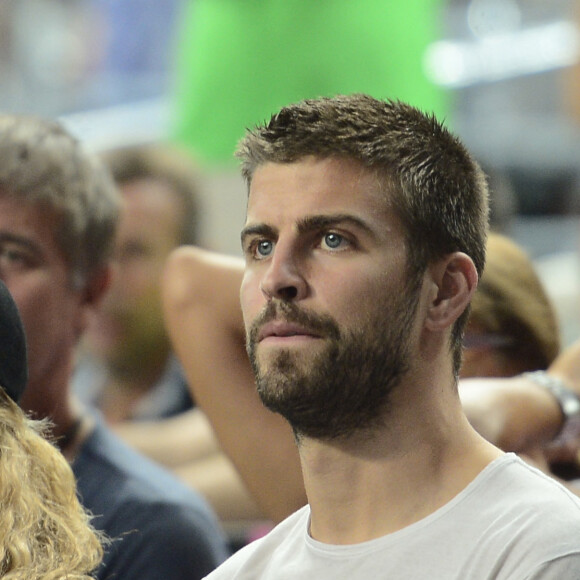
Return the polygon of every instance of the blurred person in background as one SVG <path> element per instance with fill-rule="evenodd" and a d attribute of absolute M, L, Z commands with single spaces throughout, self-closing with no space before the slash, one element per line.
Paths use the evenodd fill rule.
<path fill-rule="evenodd" d="M 176 148 L 160 145 L 137 145 L 109 151 L 102 156 L 120 192 L 121 207 L 112 256 L 113 274 L 110 285 L 83 339 L 83 346 L 73 381 L 75 391 L 83 402 L 98 408 L 109 423 L 114 424 L 126 421 L 161 419 L 179 414 L 192 408 L 192 401 L 179 363 L 173 354 L 163 319 L 160 296 L 160 276 L 169 252 L 180 244 L 197 244 L 198 200 L 198 175 L 191 158 Z"/>
<path fill-rule="evenodd" d="M 556 311 L 528 255 L 520 246 L 505 235 L 490 232 L 486 245 L 487 251 L 485 268 L 471 303 L 470 317 L 464 336 L 464 353 L 460 376 L 464 378 L 476 376 L 485 377 L 508 377 L 528 371 L 545 370 L 554 360 L 560 351 L 560 338 Z"/>
<path fill-rule="evenodd" d="M 90 318 L 107 290 L 111 274 L 110 258 L 119 209 L 118 192 L 105 168 L 57 123 L 32 117 L 0 116 L 0 276 L 12 294 L 22 317 L 29 349 L 29 377 L 20 405 L 35 418 L 49 418 L 53 424 L 52 432 L 62 453 L 72 466 L 82 503 L 94 516 L 93 524 L 111 538 L 96 578 L 151 579 L 183 579 L 202 578 L 224 558 L 227 553 L 222 533 L 212 512 L 200 496 L 183 485 L 169 473 L 122 443 L 96 414 L 85 407 L 73 396 L 70 384 L 76 349 Z"/>

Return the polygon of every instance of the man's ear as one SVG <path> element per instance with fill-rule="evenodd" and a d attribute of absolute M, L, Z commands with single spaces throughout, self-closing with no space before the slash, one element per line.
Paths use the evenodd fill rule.
<path fill-rule="evenodd" d="M 461 252 L 455 252 L 430 266 L 429 270 L 435 289 L 431 299 L 425 324 L 428 329 L 434 331 L 440 331 L 452 325 L 468 306 L 477 287 L 478 277 L 476 268 L 470 257 Z"/>
<path fill-rule="evenodd" d="M 94 308 L 99 305 L 110 286 L 112 275 L 112 267 L 109 265 L 104 265 L 91 274 L 86 280 L 83 295 L 83 299 L 84 305 Z"/>
<path fill-rule="evenodd" d="M 93 272 L 86 280 L 81 292 L 77 330 L 78 337 L 86 330 L 90 320 L 111 285 L 112 269 L 111 265 L 105 265 Z"/>

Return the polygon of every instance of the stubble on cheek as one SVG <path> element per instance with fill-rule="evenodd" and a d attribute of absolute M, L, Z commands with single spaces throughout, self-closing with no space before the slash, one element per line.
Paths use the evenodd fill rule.
<path fill-rule="evenodd" d="M 303 395 L 303 390 L 323 357 L 340 341 L 340 331 L 335 321 L 329 317 L 321 316 L 304 310 L 291 303 L 271 301 L 253 321 L 247 334 L 246 347 L 255 377 L 258 391 L 263 403 L 272 410 L 279 412 L 278 403 L 286 397 L 294 399 Z M 298 324 L 319 337 L 311 348 L 261 348 L 258 339 L 261 327 L 275 318 Z"/>

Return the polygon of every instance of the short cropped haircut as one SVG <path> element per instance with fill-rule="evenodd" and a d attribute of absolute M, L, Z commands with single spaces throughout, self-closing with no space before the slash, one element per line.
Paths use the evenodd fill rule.
<path fill-rule="evenodd" d="M 409 252 L 408 263 L 412 280 L 417 281 L 430 263 L 455 251 L 462 251 L 471 257 L 480 276 L 483 272 L 489 208 L 487 180 L 481 168 L 460 141 L 445 128 L 436 118 L 402 102 L 378 100 L 367 95 L 357 94 L 306 100 L 283 108 L 266 123 L 248 131 L 239 144 L 236 155 L 241 161 L 242 174 L 249 188 L 255 170 L 266 162 L 291 163 L 309 156 L 320 158 L 345 158 L 354 160 L 377 175 L 382 190 L 404 224 Z M 454 362 L 454 373 L 458 374 L 461 363 L 462 335 L 469 313 L 469 307 L 454 325 L 451 339 Z"/>
<path fill-rule="evenodd" d="M 81 287 L 89 276 L 107 263 L 110 256 L 119 212 L 119 199 L 117 190 L 109 174 L 95 156 L 84 150 L 78 140 L 68 133 L 59 122 L 26 116 L 0 115 L 0 194 L 42 208 L 55 218 L 55 240 L 70 269 L 72 284 Z"/>
<path fill-rule="evenodd" d="M 183 150 L 168 144 L 153 144 L 122 147 L 102 153 L 102 159 L 111 172 L 116 183 L 119 187 L 133 181 L 149 179 L 162 183 L 172 191 L 181 204 L 181 223 L 179 244 L 198 244 L 198 235 L 200 175 L 192 157 Z"/>

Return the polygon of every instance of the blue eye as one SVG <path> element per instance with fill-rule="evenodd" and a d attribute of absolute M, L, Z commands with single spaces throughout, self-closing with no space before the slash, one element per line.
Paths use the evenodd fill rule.
<path fill-rule="evenodd" d="M 328 233 L 324 235 L 324 243 L 328 248 L 335 249 L 341 246 L 344 240 L 344 239 L 341 235 L 334 233 Z"/>
<path fill-rule="evenodd" d="M 265 257 L 269 256 L 272 252 L 273 248 L 273 242 L 268 240 L 263 240 L 258 242 L 256 248 L 256 253 L 258 257 Z"/>

